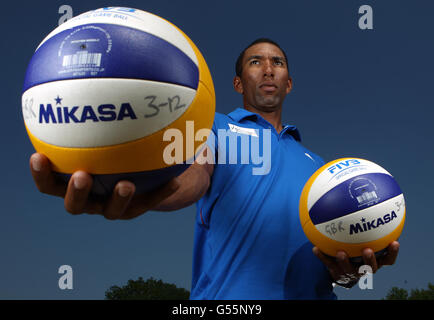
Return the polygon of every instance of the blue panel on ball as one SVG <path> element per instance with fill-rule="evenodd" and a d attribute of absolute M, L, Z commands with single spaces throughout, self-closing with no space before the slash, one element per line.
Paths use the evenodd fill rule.
<path fill-rule="evenodd" d="M 379 173 L 368 173 L 351 178 L 338 185 L 323 195 L 312 207 L 309 211 L 310 218 L 314 225 L 329 221 L 346 215 L 369 207 L 399 195 L 403 192 L 393 177 L 387 174 Z"/>
<path fill-rule="evenodd" d="M 127 180 L 134 183 L 136 187 L 136 194 L 142 194 L 153 190 L 163 185 L 168 182 L 173 178 L 184 172 L 191 164 L 183 164 L 175 165 L 161 169 L 149 171 L 130 173 L 113 174 L 97 175 L 93 175 L 93 186 L 91 190 L 91 197 L 102 198 L 107 198 L 111 195 L 116 184 L 122 180 Z M 72 174 L 54 173 L 65 182 L 68 182 Z"/>
<path fill-rule="evenodd" d="M 36 85 L 57 80 L 92 78 L 119 78 L 142 79 L 182 85 L 197 90 L 199 78 L 199 71 L 197 65 L 182 51 L 168 42 L 152 34 L 128 27 L 109 24 L 89 24 L 75 27 L 61 32 L 55 35 L 42 44 L 34 54 L 29 64 L 25 78 L 23 92 Z"/>

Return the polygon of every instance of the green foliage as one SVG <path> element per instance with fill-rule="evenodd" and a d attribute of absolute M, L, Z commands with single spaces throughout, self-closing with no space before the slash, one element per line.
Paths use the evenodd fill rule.
<path fill-rule="evenodd" d="M 410 295 L 409 300 L 434 300 L 434 285 L 430 283 L 428 285 L 428 290 L 421 289 L 421 290 L 418 289 L 412 290 Z"/>
<path fill-rule="evenodd" d="M 410 293 L 410 295 L 407 290 L 401 288 L 395 287 L 391 288 L 386 297 L 385 300 L 434 300 L 434 285 L 430 283 L 428 283 L 428 289 L 412 289 Z"/>
<path fill-rule="evenodd" d="M 386 297 L 386 300 L 407 300 L 408 298 L 408 294 L 407 290 L 400 288 L 396 287 L 392 287 L 390 291 L 388 293 Z"/>
<path fill-rule="evenodd" d="M 105 292 L 105 299 L 108 300 L 184 300 L 189 299 L 190 292 L 182 288 L 178 288 L 173 284 L 164 283 L 161 279 L 159 280 L 153 279 L 152 277 L 144 281 L 142 277 L 139 277 L 138 280 L 129 280 L 126 285 L 121 287 L 117 286 L 113 286 Z"/>

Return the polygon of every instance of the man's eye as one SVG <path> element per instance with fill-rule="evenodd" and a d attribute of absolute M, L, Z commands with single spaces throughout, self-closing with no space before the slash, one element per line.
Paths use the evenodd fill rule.
<path fill-rule="evenodd" d="M 278 60 L 274 62 L 276 65 L 283 66 L 283 62 Z"/>
<path fill-rule="evenodd" d="M 250 60 L 250 65 L 257 64 L 259 64 L 259 61 L 257 60 L 252 60 L 251 62 Z"/>

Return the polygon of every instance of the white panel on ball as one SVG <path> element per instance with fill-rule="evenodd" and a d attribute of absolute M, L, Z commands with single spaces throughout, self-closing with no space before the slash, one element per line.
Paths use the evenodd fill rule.
<path fill-rule="evenodd" d="M 25 122 L 30 131 L 40 140 L 57 146 L 68 147 L 97 147 L 113 145 L 131 141 L 144 137 L 164 128 L 177 119 L 188 109 L 196 94 L 196 90 L 182 86 L 165 83 L 144 80 L 126 79 L 79 79 L 56 81 L 33 87 L 24 93 L 22 99 L 23 112 Z M 122 104 L 129 104 L 135 115 L 135 119 L 128 117 L 128 110 L 124 109 L 123 121 L 102 121 L 113 114 L 120 115 Z M 69 124 L 64 126 L 66 113 L 71 112 L 77 107 L 72 115 L 80 121 L 84 116 L 83 111 L 85 106 L 88 118 L 83 122 L 75 122 L 73 118 L 69 118 Z M 99 107 L 106 104 L 105 114 L 98 111 Z M 91 119 L 92 111 L 96 117 L 97 122 Z M 59 104 L 55 106 L 57 97 Z M 27 101 L 32 101 L 31 107 Z M 52 111 L 46 110 L 50 107 Z M 57 95 L 53 96 L 54 91 Z"/>
<path fill-rule="evenodd" d="M 39 44 L 38 49 L 46 40 L 63 31 L 80 25 L 101 23 L 106 24 L 117 24 L 146 32 L 161 38 L 175 46 L 182 51 L 198 66 L 198 60 L 193 50 L 188 42 L 178 29 L 167 21 L 151 13 L 135 9 L 114 7 L 103 8 L 83 13 L 69 20 L 58 27 L 54 30 Z M 129 11 L 134 10 L 133 13 Z"/>

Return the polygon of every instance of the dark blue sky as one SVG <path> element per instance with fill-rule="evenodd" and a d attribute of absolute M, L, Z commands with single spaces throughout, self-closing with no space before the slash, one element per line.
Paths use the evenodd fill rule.
<path fill-rule="evenodd" d="M 72 216 L 64 210 L 62 199 L 40 194 L 34 184 L 27 164 L 33 149 L 25 131 L 21 110 L 21 93 L 26 67 L 37 45 L 59 23 L 58 7 L 67 3 L 74 9 L 74 15 L 108 5 L 128 6 L 152 12 L 176 24 L 195 42 L 208 62 L 215 83 L 218 112 L 227 113 L 241 105 L 241 98 L 232 88 L 235 61 L 240 51 L 257 37 L 269 37 L 276 40 L 286 50 L 295 87 L 284 103 L 284 122 L 294 124 L 300 129 L 304 144 L 327 161 L 346 156 L 366 158 L 381 165 L 394 175 L 405 195 L 407 207 L 407 220 L 400 240 L 401 248 L 396 265 L 381 269 L 374 277 L 374 289 L 363 291 L 356 287 L 350 290 L 336 289 L 339 299 L 376 299 L 384 297 L 391 287 L 424 288 L 430 280 L 434 284 L 434 267 L 433 240 L 434 213 L 430 205 L 433 193 L 434 134 L 432 128 L 434 118 L 433 59 L 434 3 L 427 1 L 302 1 L 282 0 L 272 1 L 116 1 L 64 1 L 24 2 L 10 1 L 1 12 L 2 30 L 1 52 L 2 70 L 1 96 L 3 107 L 1 131 L 2 154 L 0 158 L 2 171 L 0 229 L 0 299 L 103 299 L 105 290 L 114 285 L 123 285 L 130 279 L 155 277 L 190 290 L 195 206 L 169 213 L 151 212 L 132 221 L 109 221 L 99 216 Z M 62 291 L 58 287 L 58 268 L 65 264 L 71 265 L 74 273 L 74 289 Z M 374 30 L 360 30 L 358 26 L 358 8 L 365 4 L 373 6 Z"/>

